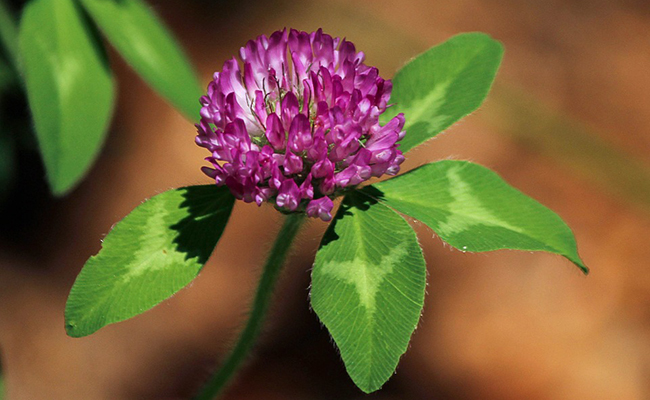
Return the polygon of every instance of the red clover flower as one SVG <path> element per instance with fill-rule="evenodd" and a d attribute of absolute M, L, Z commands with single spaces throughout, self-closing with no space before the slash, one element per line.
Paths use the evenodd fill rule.
<path fill-rule="evenodd" d="M 207 96 L 201 96 L 202 108 L 196 143 L 210 151 L 212 155 L 206 158 L 213 166 L 201 169 L 220 186 L 225 184 L 236 198 L 259 205 L 268 201 L 285 212 L 303 212 L 326 221 L 331 219 L 332 199 L 372 177 L 397 174 L 404 158 L 396 143 L 405 135 L 403 114 L 399 114 L 382 127 L 378 117 L 386 110 L 392 88 L 391 82 L 380 77 L 377 68 L 364 65 L 364 52 L 357 52 L 352 42 L 325 34 L 320 30 L 310 33 L 285 29 L 249 42 L 239 50 L 244 69 L 236 58 L 226 61 L 221 72 L 216 72 L 208 87 Z"/>

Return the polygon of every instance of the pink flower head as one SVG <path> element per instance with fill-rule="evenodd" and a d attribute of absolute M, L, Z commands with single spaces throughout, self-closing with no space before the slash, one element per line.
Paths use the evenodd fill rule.
<path fill-rule="evenodd" d="M 332 199 L 372 177 L 397 174 L 404 158 L 396 143 L 404 137 L 404 115 L 399 114 L 382 127 L 378 118 L 387 108 L 392 86 L 391 82 L 380 77 L 377 68 L 363 64 L 365 56 L 351 42 L 325 34 L 320 30 L 310 33 L 287 29 L 249 41 L 240 51 L 240 60 L 234 58 L 225 62 L 221 72 L 216 72 L 206 95 L 201 97 L 202 108 L 196 143 L 212 152 L 206 159 L 213 167 L 203 167 L 204 173 L 215 180 L 217 185 L 227 185 L 234 196 L 247 202 L 271 202 L 280 210 L 305 212 L 310 216 L 331 220 Z"/>

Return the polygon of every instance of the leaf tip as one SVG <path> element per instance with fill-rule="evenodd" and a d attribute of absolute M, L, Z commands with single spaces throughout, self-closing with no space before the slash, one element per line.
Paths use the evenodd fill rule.
<path fill-rule="evenodd" d="M 86 335 L 80 334 L 80 333 L 77 328 L 77 323 L 73 321 L 66 319 L 65 326 L 66 334 L 70 337 L 74 338 L 78 338 L 84 336 Z"/>
<path fill-rule="evenodd" d="M 78 181 L 70 181 L 68 182 L 60 180 L 56 178 L 52 178 L 48 177 L 48 181 L 52 195 L 58 198 L 65 197 L 67 195 L 75 188 Z"/>
<path fill-rule="evenodd" d="M 578 254 L 576 249 L 575 254 L 569 255 L 565 255 L 566 258 L 579 268 L 582 273 L 586 276 L 590 274 L 590 270 L 585 264 Z"/>
<path fill-rule="evenodd" d="M 581 262 L 580 263 L 576 263 L 576 264 L 580 269 L 585 276 L 589 275 L 590 271 L 588 267 L 586 265 Z"/>
<path fill-rule="evenodd" d="M 361 384 L 356 382 L 355 383 L 359 389 L 365 393 L 366 394 L 370 394 L 377 391 L 381 389 L 385 381 L 380 383 L 376 382 L 369 382 Z"/>

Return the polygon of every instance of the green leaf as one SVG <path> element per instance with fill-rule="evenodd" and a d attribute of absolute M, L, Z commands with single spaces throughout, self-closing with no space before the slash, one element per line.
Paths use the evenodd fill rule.
<path fill-rule="evenodd" d="M 0 57 L 0 107 L 2 107 L 6 100 L 4 96 L 6 94 L 5 92 L 12 88 L 16 82 L 16 75 L 12 67 L 4 60 Z M 0 111 L 4 113 L 4 110 Z"/>
<path fill-rule="evenodd" d="M 18 52 L 18 30 L 13 15 L 7 6 L 4 0 L 0 0 L 0 44 L 14 68 L 17 68 Z"/>
<path fill-rule="evenodd" d="M 168 191 L 152 198 L 136 208 L 116 226 L 105 238 L 100 252 L 88 260 L 71 289 L 65 310 L 66 328 L 68 335 L 75 337 L 86 336 L 109 324 L 127 319 L 144 312 L 166 299 L 191 282 L 198 274 L 214 249 L 225 227 L 234 203 L 234 198 L 225 186 L 207 185 L 187 187 Z"/>
<path fill-rule="evenodd" d="M 514 249 L 536 251 L 545 251 L 562 255 L 577 265 L 586 274 L 588 270 L 578 255 L 575 239 L 570 229 L 557 214 L 507 184 L 494 172 L 482 166 L 468 162 L 447 160 L 425 165 L 395 178 L 369 186 L 363 190 L 395 210 L 419 220 L 427 225 L 451 246 L 464 251 L 488 251 L 500 249 Z"/>
<path fill-rule="evenodd" d="M 426 265 L 415 234 L 410 226 L 401 216 L 385 206 L 360 193 L 352 193 L 347 196 L 324 237 L 316 257 L 312 275 L 311 301 L 312 307 L 331 334 L 339 349 L 349 375 L 360 389 L 367 393 L 378 390 L 392 375 L 402 354 L 406 351 L 409 340 L 418 322 L 423 304 L 426 281 Z"/>
<path fill-rule="evenodd" d="M 190 119 L 196 119 L 200 108 L 199 99 L 202 94 L 201 87 L 191 66 L 175 40 L 162 23 L 146 4 L 139 0 L 81 0 L 82 4 L 109 40 L 132 67 L 156 90 Z"/>
<path fill-rule="evenodd" d="M 97 41 L 96 34 L 73 0 L 33 0 L 25 8 L 20 26 L 19 43 L 29 104 L 35 124 L 38 140 L 52 191 L 59 196 L 66 193 L 84 176 L 96 157 L 103 142 L 110 118 L 114 99 L 113 82 L 102 45 Z"/>
<path fill-rule="evenodd" d="M 405 127 L 407 134 L 401 142 L 400 148 L 404 153 L 430 139 L 479 107 L 487 95 L 495 76 L 503 55 L 503 46 L 483 33 L 468 33 L 458 35 L 439 45 L 432 48 L 420 55 L 400 69 L 392 80 L 393 86 L 390 102 L 394 104 L 382 116 L 384 122 L 401 112 L 405 114 Z"/>

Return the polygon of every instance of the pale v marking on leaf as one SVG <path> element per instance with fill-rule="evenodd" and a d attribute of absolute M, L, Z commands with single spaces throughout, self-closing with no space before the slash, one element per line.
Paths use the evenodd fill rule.
<path fill-rule="evenodd" d="M 507 222 L 501 219 L 484 206 L 472 192 L 471 186 L 463 180 L 459 173 L 461 166 L 456 166 L 447 170 L 447 176 L 449 183 L 449 191 L 452 201 L 446 205 L 446 209 L 451 212 L 444 221 L 440 221 L 437 229 L 437 233 L 442 236 L 450 236 L 464 231 L 473 226 L 482 224 L 492 226 L 498 226 L 519 233 L 525 233 L 522 229 Z"/>
<path fill-rule="evenodd" d="M 143 247 L 134 253 L 133 258 L 125 272 L 122 279 L 124 281 L 128 281 L 139 276 L 153 271 L 165 269 L 171 263 L 176 262 L 180 265 L 183 263 L 184 255 L 168 248 L 170 231 L 165 230 L 161 231 L 160 227 L 165 225 L 170 213 L 162 202 L 158 202 L 150 205 L 155 207 L 156 211 L 150 209 L 150 214 L 142 230 L 142 234 L 139 240 Z M 159 251 L 152 251 L 152 249 L 159 249 Z"/>
<path fill-rule="evenodd" d="M 437 83 L 435 87 L 424 97 L 411 100 L 410 104 L 401 104 L 400 111 L 404 112 L 406 121 L 405 124 L 405 130 L 417 123 L 424 123 L 430 127 L 435 128 L 442 125 L 450 116 L 436 113 L 444 103 L 448 90 L 451 85 L 452 81 L 443 82 Z"/>
<path fill-rule="evenodd" d="M 390 249 L 387 255 L 382 256 L 379 263 L 370 265 L 368 261 L 358 257 L 355 260 L 342 262 L 336 261 L 331 261 L 322 265 L 320 271 L 324 274 L 344 281 L 349 284 L 354 285 L 357 292 L 361 303 L 371 315 L 376 307 L 376 298 L 379 287 L 384 281 L 387 274 L 393 272 L 393 267 L 403 259 L 408 253 L 407 246 L 402 244 Z"/>

